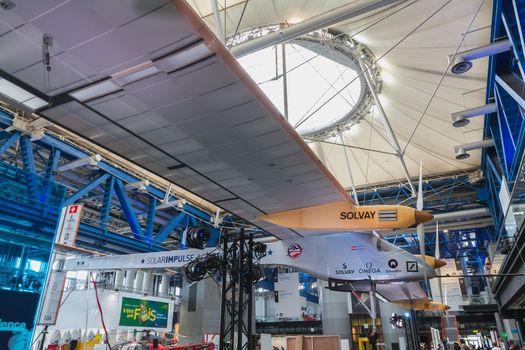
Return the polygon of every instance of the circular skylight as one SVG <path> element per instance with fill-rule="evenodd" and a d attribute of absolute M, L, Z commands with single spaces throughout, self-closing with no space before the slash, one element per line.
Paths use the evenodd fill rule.
<path fill-rule="evenodd" d="M 357 51 L 362 52 L 363 48 L 359 47 L 352 41 L 345 41 L 351 45 L 341 45 L 341 40 L 328 41 L 317 32 L 291 41 L 285 44 L 286 77 L 288 106 L 288 120 L 302 136 L 326 138 L 335 131 L 350 127 L 368 112 L 370 101 L 366 97 L 368 91 L 361 69 L 355 61 Z M 255 52 L 240 58 L 239 61 L 253 79 L 282 113 L 286 116 L 285 103 L 283 65 L 283 51 L 282 44 Z"/>

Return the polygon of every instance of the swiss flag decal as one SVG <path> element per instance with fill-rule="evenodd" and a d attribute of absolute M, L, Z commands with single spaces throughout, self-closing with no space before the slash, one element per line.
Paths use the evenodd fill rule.
<path fill-rule="evenodd" d="M 72 214 L 76 214 L 78 211 L 78 205 L 74 205 L 69 207 L 69 212 L 67 213 Z"/>

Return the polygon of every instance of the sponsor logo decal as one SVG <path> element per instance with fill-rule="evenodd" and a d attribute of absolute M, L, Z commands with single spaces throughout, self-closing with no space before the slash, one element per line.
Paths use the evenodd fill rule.
<path fill-rule="evenodd" d="M 298 258 L 301 254 L 303 249 L 302 248 L 298 243 L 292 243 L 289 247 L 287 253 L 287 254 L 290 258 L 294 259 Z"/>
<path fill-rule="evenodd" d="M 395 259 L 390 259 L 388 262 L 388 264 L 389 268 L 387 269 L 386 270 L 387 273 L 397 273 L 402 271 L 399 269 L 398 268 L 399 264 L 397 260 Z"/>
<path fill-rule="evenodd" d="M 390 259 L 388 262 L 389 267 L 392 269 L 393 269 L 397 268 L 398 264 L 397 260 L 393 259 Z"/>
<path fill-rule="evenodd" d="M 198 254 L 198 255 L 191 253 L 192 254 L 176 255 L 169 255 L 157 257 L 148 257 L 141 260 L 141 264 L 154 265 L 160 264 L 179 263 L 185 263 L 190 262 L 201 256 L 205 256 L 207 254 Z"/>
<path fill-rule="evenodd" d="M 418 272 L 418 265 L 416 261 L 408 261 L 406 262 L 407 272 Z"/>
<path fill-rule="evenodd" d="M 359 273 L 364 274 L 364 273 L 369 274 L 381 273 L 381 270 L 378 268 L 372 266 L 374 265 L 370 262 L 368 262 L 365 264 L 365 268 L 361 268 L 359 269 Z"/>
<path fill-rule="evenodd" d="M 395 210 L 380 210 L 379 213 L 379 221 L 397 221 L 397 211 Z"/>
<path fill-rule="evenodd" d="M 363 211 L 353 212 L 347 211 L 349 212 L 341 212 L 340 215 L 340 219 L 343 220 L 351 220 L 370 219 L 374 219 L 376 212 L 374 211 Z"/>
<path fill-rule="evenodd" d="M 345 263 L 342 264 L 342 269 L 336 269 L 335 272 L 336 275 L 349 275 L 354 274 L 355 270 L 353 269 L 348 269 L 348 265 Z"/>

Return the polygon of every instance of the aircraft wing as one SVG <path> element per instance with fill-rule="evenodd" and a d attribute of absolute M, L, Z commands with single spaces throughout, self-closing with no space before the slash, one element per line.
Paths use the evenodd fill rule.
<path fill-rule="evenodd" d="M 376 292 L 387 300 L 391 302 L 406 301 L 424 299 L 428 298 L 424 291 L 417 282 L 405 282 L 401 283 L 376 283 Z M 351 283 L 353 290 L 359 292 L 370 292 L 371 288 L 369 281 L 356 281 Z"/>
<path fill-rule="evenodd" d="M 0 66 L 4 77 L 14 78 L 41 93 L 45 100 L 50 97 L 51 104 L 36 111 L 46 118 L 159 175 L 283 239 L 296 237 L 297 232 L 254 219 L 262 214 L 350 199 L 346 192 L 222 44 L 187 3 L 181 0 L 130 2 L 82 1 L 63 1 L 43 2 L 34 0 L 18 5 L 2 14 L 2 21 L 10 26 L 0 26 L 0 47 L 10 47 L 10 54 L 0 56 Z M 42 41 L 45 34 L 52 36 L 48 73 L 42 63 Z"/>
<path fill-rule="evenodd" d="M 377 293 L 378 293 L 390 302 L 403 301 L 415 300 L 424 299 L 428 298 L 424 291 L 417 282 L 408 282 L 410 283 L 382 284 L 377 284 L 376 289 Z"/>

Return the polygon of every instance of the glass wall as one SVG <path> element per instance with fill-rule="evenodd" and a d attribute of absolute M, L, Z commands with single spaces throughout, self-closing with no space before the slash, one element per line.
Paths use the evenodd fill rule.
<path fill-rule="evenodd" d="M 44 287 L 50 253 L 60 209 L 65 193 L 65 187 L 51 182 L 47 182 L 44 178 L 28 173 L 13 165 L 0 161 L 0 299 L 3 305 L 0 309 L 0 349 L 12 350 L 29 349 L 39 303 Z M 35 179 L 40 193 L 33 193 L 28 183 Z"/>

